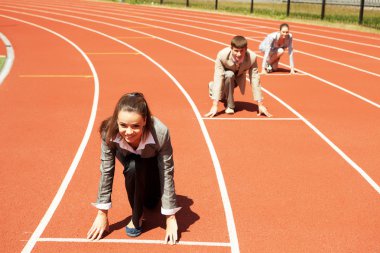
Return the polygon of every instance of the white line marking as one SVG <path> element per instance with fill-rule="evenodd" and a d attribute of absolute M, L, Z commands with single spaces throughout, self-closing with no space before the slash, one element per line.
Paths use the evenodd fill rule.
<path fill-rule="evenodd" d="M 203 120 L 216 120 L 241 121 L 299 121 L 302 119 L 298 118 L 232 118 L 214 117 L 212 118 L 204 117 L 203 116 Z"/>
<path fill-rule="evenodd" d="M 26 244 L 21 252 L 24 253 L 31 252 L 40 236 L 42 234 L 53 215 L 59 204 L 68 186 L 80 160 L 88 141 L 93 128 L 94 123 L 95 119 L 99 95 L 99 82 L 97 74 L 95 69 L 93 65 L 86 55 L 78 46 L 68 39 L 62 35 L 42 26 L 22 20 L 4 15 L 0 15 L 2 17 L 10 19 L 30 25 L 39 28 L 55 35 L 67 42 L 75 48 L 83 57 L 86 61 L 90 68 L 93 74 L 94 78 L 94 95 L 90 118 L 84 135 L 73 161 L 62 182 L 54 198 L 39 224 Z"/>
<path fill-rule="evenodd" d="M 132 239 L 102 239 L 98 241 L 91 241 L 87 239 L 77 238 L 41 238 L 37 241 L 42 242 L 59 242 L 80 243 L 117 243 L 138 244 L 164 244 L 164 240 L 154 240 Z M 180 241 L 175 244 L 178 245 L 199 246 L 225 247 L 231 247 L 231 243 L 215 242 L 208 242 L 186 241 Z"/>
<path fill-rule="evenodd" d="M 373 75 L 377 77 L 380 77 L 380 74 L 379 74 L 365 70 L 365 69 L 358 68 L 344 63 L 333 60 L 326 58 L 311 54 L 305 52 L 301 52 L 302 51 L 295 50 L 295 52 L 300 52 L 303 54 L 316 58 L 322 60 L 337 64 L 338 65 L 344 66 L 348 68 L 349 68 L 366 73 L 366 74 Z"/>
<path fill-rule="evenodd" d="M 364 38 L 372 40 L 380 40 L 380 38 L 377 38 L 373 36 L 368 36 L 364 35 L 364 33 L 359 32 L 356 34 L 352 33 L 348 29 L 347 32 L 339 32 L 335 30 L 332 30 L 320 29 L 320 27 L 324 28 L 324 26 L 320 26 L 309 24 L 306 25 L 308 26 L 302 25 L 298 25 L 294 22 L 291 26 L 293 31 L 293 28 L 299 28 L 310 31 L 315 31 L 324 32 L 332 34 L 335 36 L 338 34 L 340 35 L 344 35 L 344 37 L 355 37 Z M 265 21 L 261 18 L 255 17 L 254 22 L 257 23 L 261 23 L 268 24 L 272 26 L 274 25 L 276 29 L 278 25 L 278 20 L 272 19 L 273 21 L 269 22 L 266 18 Z M 247 20 L 247 18 L 243 19 L 235 20 L 236 21 L 244 22 L 251 21 L 252 20 Z M 329 28 L 336 29 L 341 29 L 336 27 L 331 27 Z M 367 34 L 370 32 L 366 32 Z M 308 35 L 311 33 L 307 33 Z"/>
<path fill-rule="evenodd" d="M 294 38 L 295 41 L 299 41 L 304 43 L 330 48 L 336 50 L 341 51 L 352 54 L 358 55 L 376 60 L 380 60 L 380 58 L 374 56 L 353 51 L 341 48 L 342 47 L 336 47 L 324 44 L 317 43 L 310 41 L 299 39 Z M 127 16 L 132 17 L 159 22 L 171 24 L 175 24 L 181 26 L 196 28 L 198 29 L 212 31 L 210 32 L 221 33 L 215 30 L 192 26 L 191 25 L 181 24 L 174 22 L 165 21 L 161 20 L 153 19 L 137 16 L 121 14 L 117 14 L 109 12 L 92 10 L 94 12 L 113 14 L 119 16 Z M 240 26 L 235 27 L 235 29 L 248 32 L 252 32 L 260 34 L 263 34 L 264 37 L 268 34 L 264 32 L 254 31 L 248 28 L 244 28 Z M 194 20 L 193 23 L 206 24 L 226 28 L 230 28 L 230 26 L 217 24 L 211 24 L 207 22 L 197 21 Z M 184 21 L 188 22 L 190 20 L 179 18 L 169 17 L 172 19 L 177 20 Z M 247 38 L 254 41 L 261 42 L 261 40 L 254 39 L 252 36 L 248 36 Z M 148 14 L 148 15 L 161 17 L 160 15 L 154 14 Z M 319 57 L 309 53 L 309 56 L 318 58 Z M 300 53 L 305 53 L 302 51 L 298 50 L 296 51 Z M 137 15 L 140 15 L 141 13 L 136 12 Z M 134 13 L 129 11 L 128 13 Z M 235 22 L 231 23 L 239 24 Z M 73 8 L 75 7 L 70 7 Z M 74 8 L 77 9 L 79 8 Z M 234 34 L 229 34 L 232 35 Z"/>
<path fill-rule="evenodd" d="M 273 73 L 265 74 L 261 74 L 260 72 L 260 75 L 265 76 L 308 76 L 308 74 L 304 73 L 297 73 L 293 74 L 287 73 L 271 72 Z"/>
<path fill-rule="evenodd" d="M 338 85 L 316 76 L 307 72 L 301 70 L 297 68 L 295 68 L 299 73 L 297 74 L 304 74 L 309 76 L 331 86 L 349 94 L 357 98 L 378 108 L 380 108 L 380 104 L 372 101 L 360 95 Z M 143 23 L 116 18 L 112 18 L 107 16 L 108 19 L 122 21 L 132 23 L 141 24 L 164 30 L 166 30 L 178 33 L 208 41 L 216 43 L 221 45 L 228 46 L 228 44 L 217 41 L 199 36 L 176 30 L 165 28 L 158 26 Z M 91 20 L 86 18 L 82 18 L 75 16 L 39 10 L 33 9 L 43 13 L 49 13 L 57 15 L 66 16 L 78 19 L 86 20 L 91 22 L 105 24 L 114 27 L 118 27 L 122 29 L 130 30 L 136 32 L 150 36 L 152 35 L 136 30 L 123 27 L 104 22 Z M 76 11 L 72 11 L 64 10 L 60 9 L 60 11 L 64 11 L 72 13 L 82 14 L 89 15 L 86 13 Z M 209 31 L 216 32 L 217 31 L 186 25 L 181 25 Z M 290 68 L 290 66 L 280 62 L 280 65 Z M 105 18 L 103 16 L 99 15 L 91 14 L 92 16 Z M 235 35 L 231 34 L 222 32 L 217 32 L 219 33 L 229 35 Z M 58 9 L 52 8 L 43 7 L 43 8 L 56 10 Z M 260 58 L 264 58 L 261 55 L 256 55 Z M 29 9 L 25 8 L 19 8 L 22 9 Z M 125 16 L 131 16 L 129 15 L 122 15 Z M 146 19 L 145 17 L 141 19 Z M 180 25 L 179 23 L 175 25 Z"/>
<path fill-rule="evenodd" d="M 131 17 L 158 22 L 173 24 L 180 26 L 190 27 L 203 30 L 207 30 L 212 32 L 221 33 L 215 30 L 197 27 L 191 25 L 181 24 L 177 23 L 179 22 L 174 22 L 164 21 L 156 18 L 156 19 L 147 18 L 139 16 L 127 15 L 123 11 L 123 14 L 118 14 L 114 12 L 100 11 L 93 9 L 90 11 L 94 12 L 126 17 Z M 336 47 L 304 40 L 294 38 L 295 41 L 300 41 L 309 44 L 316 45 L 333 49 L 370 58 L 377 60 L 380 60 L 380 58 L 370 55 L 360 53 L 349 50 L 344 49 L 340 47 Z M 191 23 L 198 23 L 203 25 L 205 24 L 220 27 L 226 28 L 230 28 L 230 26 L 218 24 L 212 24 L 208 22 L 204 22 L 200 21 L 192 20 Z M 241 26 L 237 26 L 233 29 L 261 34 L 265 36 L 268 34 L 264 32 L 254 31 L 248 28 L 242 28 Z M 69 8 L 82 10 L 84 8 L 78 7 L 75 5 L 62 5 L 66 8 Z M 169 17 L 170 19 L 183 21 L 188 22 L 190 21 L 188 19 Z M 150 14 L 156 12 L 150 12 L 146 15 L 162 17 L 162 15 L 156 14 Z M 141 12 L 128 10 L 128 13 L 134 13 L 141 16 Z M 51 5 L 43 4 L 42 8 L 50 9 L 45 6 L 57 6 L 57 4 Z M 248 38 L 251 40 L 261 42 L 261 40 L 257 40 L 250 36 L 246 38 Z M 241 23 L 233 22 L 227 22 L 229 23 L 233 23 L 241 25 Z M 142 23 L 136 22 L 131 22 L 134 23 L 140 24 Z M 303 51 L 298 51 L 296 51 L 303 54 Z M 315 55 L 309 54 L 310 57 Z M 236 35 L 234 34 L 230 34 L 231 36 Z M 184 16 L 183 14 L 178 16 Z M 111 18 L 108 15 L 107 18 Z M 221 21 L 220 19 L 215 21 Z M 251 26 L 258 27 L 255 25 Z M 118 8 L 116 10 L 120 11 Z M 210 20 L 215 20 L 214 18 Z M 259 28 L 263 26 L 258 26 Z M 267 28 L 266 26 L 262 28 Z M 227 34 L 226 32 L 222 34 Z M 350 40 L 346 42 L 351 42 Z"/>
<path fill-rule="evenodd" d="M 370 55 L 360 53 L 349 50 L 344 49 L 340 47 L 336 47 L 304 40 L 294 38 L 294 40 L 299 41 L 310 44 L 333 49 L 340 51 L 342 51 L 353 54 L 359 55 L 365 57 L 371 58 L 376 60 L 380 60 L 380 58 Z M 112 14 L 120 16 L 139 17 L 137 18 L 143 19 L 166 23 L 196 28 L 195 26 L 181 24 L 174 22 L 165 21 L 154 19 L 145 18 L 145 17 L 136 16 L 121 14 L 117 14 L 109 12 L 100 11 L 92 10 L 92 11 L 96 12 Z M 263 34 L 264 37 L 268 34 L 264 32 L 254 31 L 250 28 L 244 28 L 240 26 L 238 26 L 233 28 L 244 31 L 257 33 L 259 34 Z M 216 24 L 211 24 L 207 22 L 197 21 L 191 21 L 195 23 L 206 24 L 225 28 L 229 28 L 229 26 Z M 171 19 L 189 22 L 187 21 L 190 21 L 186 19 L 170 17 L 170 19 Z M 261 40 L 253 39 L 256 38 L 252 36 L 248 36 L 249 39 L 254 41 L 261 42 Z M 204 28 L 200 28 L 198 27 L 197 29 L 207 30 L 212 32 L 216 32 L 218 31 Z M 161 17 L 161 15 L 155 14 L 148 14 L 148 15 Z M 312 54 L 307 54 L 310 56 L 315 57 L 319 57 Z M 305 53 L 303 51 L 297 50 L 297 52 L 301 53 Z M 139 12 L 134 12 L 138 15 L 142 14 Z M 129 11 L 128 13 L 134 13 L 130 11 Z M 239 23 L 233 22 L 234 23 L 238 24 Z M 211 19 L 214 20 L 216 19 Z M 234 34 L 229 34 L 232 35 Z M 352 41 L 347 41 L 350 42 Z"/>
<path fill-rule="evenodd" d="M 293 22 L 292 27 L 297 27 L 302 29 L 306 29 L 309 31 L 320 31 L 330 33 L 332 33 L 334 37 L 336 34 L 345 35 L 345 37 L 350 36 L 363 38 L 367 38 L 373 40 L 380 40 L 380 39 L 372 36 L 367 36 L 363 33 L 359 34 L 354 34 L 348 31 L 346 32 L 341 32 L 323 29 L 324 27 L 319 25 L 315 25 L 309 24 L 305 27 L 305 25 L 295 22 Z M 272 19 L 255 17 L 253 20 L 250 16 L 245 18 L 233 18 L 234 21 L 242 23 L 247 24 L 247 22 L 263 23 L 272 26 L 264 26 L 254 25 L 254 27 L 264 28 L 269 29 L 277 29 L 278 25 L 278 19 Z M 169 11 L 174 11 L 178 13 L 189 12 L 189 10 L 185 10 L 185 11 L 178 9 L 163 6 L 159 6 L 162 9 L 166 11 L 171 10 Z M 152 9 L 156 10 L 158 6 L 153 7 L 147 6 L 141 6 L 145 8 L 145 10 L 149 10 L 149 13 L 158 13 L 151 11 Z M 231 14 L 217 13 L 213 13 L 219 16 L 231 18 Z M 120 8 L 113 8 L 116 10 L 121 10 L 125 11 L 125 6 L 118 5 L 117 7 L 122 7 Z M 99 3 L 100 2 L 104 3 L 103 1 L 95 0 L 87 0 L 87 2 Z M 205 12 L 197 12 L 196 10 L 192 12 L 198 15 L 205 15 Z M 132 6 L 128 4 L 128 10 L 130 10 Z M 139 7 L 138 7 L 140 11 L 143 9 L 140 5 Z M 336 29 L 341 29 L 336 27 L 330 27 Z M 113 4 L 112 7 L 116 7 Z M 307 35 L 311 35 L 308 32 Z M 94 7 L 95 5 L 90 6 Z M 100 5 L 96 5 L 98 7 Z M 206 15 L 208 14 L 206 11 Z M 366 32 L 367 34 L 370 32 Z M 108 3 L 110 2 L 105 2 Z M 327 37 L 330 38 L 332 37 Z"/>
<path fill-rule="evenodd" d="M 176 16 L 188 18 L 196 18 L 202 20 L 206 20 L 215 21 L 223 23 L 233 24 L 238 25 L 233 28 L 237 29 L 242 26 L 242 22 L 240 21 L 233 21 L 230 19 L 210 18 L 209 16 L 205 17 L 201 17 L 199 16 L 195 17 L 195 15 L 182 14 L 170 13 L 166 12 L 165 18 L 169 18 L 174 19 L 176 18 L 170 16 Z M 299 31 L 296 31 L 297 34 L 303 34 L 316 37 L 339 41 L 347 43 L 355 44 L 365 46 L 377 48 L 380 48 L 380 46 L 376 45 L 358 42 L 354 40 L 346 40 L 327 36 L 319 35 L 318 35 L 314 33 L 307 33 Z M 244 23 L 243 27 L 244 26 L 248 27 L 252 27 L 248 29 L 248 31 L 253 32 L 255 32 L 252 28 L 258 27 L 257 28 L 273 29 L 273 27 L 251 24 Z M 160 10 L 159 12 L 155 10 L 153 11 L 150 8 L 148 11 L 141 8 L 138 11 L 140 14 L 144 12 L 144 13 L 148 13 L 153 16 L 152 12 L 156 15 L 162 15 L 162 13 Z M 187 22 L 193 22 L 195 21 L 191 20 L 187 19 Z M 131 12 L 131 9 L 128 9 L 129 12 Z M 262 32 L 262 34 L 268 34 L 263 32 Z M 166 8 L 166 9 L 171 10 L 173 9 L 170 9 Z M 249 21 L 248 19 L 245 21 Z"/>
<path fill-rule="evenodd" d="M 3 42 L 6 48 L 7 56 L 5 59 L 5 61 L 1 70 L 0 71 L 0 86 L 4 81 L 5 79 L 8 75 L 13 65 L 14 60 L 15 56 L 13 48 L 10 42 L 5 35 L 3 35 L 0 31 L 0 38 Z"/>
<path fill-rule="evenodd" d="M 296 115 L 319 136 L 335 151 L 350 165 L 372 186 L 379 195 L 380 193 L 380 188 L 372 178 L 358 165 L 349 157 L 338 147 L 326 136 L 317 128 L 310 122 L 306 119 L 299 113 L 279 98 L 275 95 L 264 88 L 262 89 L 269 94 L 275 99 L 282 104 Z"/>
<path fill-rule="evenodd" d="M 294 109 L 272 93 L 263 87 L 262 88 L 263 90 L 286 107 L 298 117 L 302 119 L 305 123 L 308 126 L 314 131 L 329 145 L 350 165 L 379 193 L 380 195 L 380 188 L 373 179 L 350 158 L 341 150 L 333 143 L 321 132 L 310 122 L 307 120 L 299 113 Z M 200 53 L 186 47 L 165 39 L 157 36 L 157 39 L 161 40 L 198 55 L 213 62 L 214 60 Z M 120 29 L 124 29 L 132 31 L 143 34 L 147 33 L 136 30 L 130 29 L 124 27 L 111 24 L 104 22 L 96 21 L 84 18 L 80 18 L 76 16 L 73 16 L 61 14 L 59 15 L 67 16 L 96 23 L 100 23 L 108 25 L 114 27 L 119 27 Z M 34 16 L 40 16 L 38 15 L 25 13 L 23 14 Z M 231 240 L 232 248 L 234 250 L 234 244 Z M 200 120 L 203 118 L 201 117 L 198 119 L 198 115 L 196 119 Z M 19 13 L 17 11 L 13 11 L 7 11 Z M 236 237 L 236 229 L 234 235 Z M 51 18 L 42 17 L 41 17 L 47 19 Z M 215 157 L 217 157 L 215 150 Z M 224 43 L 218 42 L 216 42 L 222 44 Z M 232 214 L 232 208 L 231 210 L 231 216 Z M 63 21 L 57 21 L 60 22 L 65 22 Z M 217 160 L 217 161 L 219 165 L 219 161 Z M 228 228 L 230 232 L 230 228 L 228 227 Z M 205 128 L 203 121 L 202 122 Z M 210 140 L 212 145 L 211 138 Z M 125 42 L 121 42 L 122 44 Z M 237 243 L 237 236 L 236 241 Z"/>
<path fill-rule="evenodd" d="M 228 231 L 231 243 L 231 253 L 240 253 L 237 234 L 231 205 L 229 199 L 221 167 L 214 147 L 204 122 L 201 115 L 196 106 L 194 102 L 190 96 L 182 86 L 168 71 L 150 57 L 141 51 L 126 43 L 113 37 L 95 30 L 82 26 L 72 23 L 60 20 L 32 14 L 14 11 L 9 11 L 12 12 L 37 17 L 44 19 L 66 24 L 86 30 L 90 31 L 115 41 L 128 47 L 133 50 L 138 52 L 145 57 L 165 73 L 173 82 L 180 90 L 186 98 L 191 106 L 196 116 L 197 120 L 199 124 L 209 150 L 214 167 L 216 175 L 222 198 L 222 202 L 224 207 Z M 35 241 L 33 245 L 34 247 Z"/>

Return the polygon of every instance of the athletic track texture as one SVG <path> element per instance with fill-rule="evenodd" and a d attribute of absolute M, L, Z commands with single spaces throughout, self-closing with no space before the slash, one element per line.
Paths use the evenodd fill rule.
<path fill-rule="evenodd" d="M 217 52 L 228 44 L 233 36 L 239 34 L 248 38 L 250 50 L 257 51 L 259 43 L 267 34 L 278 29 L 280 21 L 166 8 L 95 1 L 67 0 L 1 0 L 0 5 L 0 31 L 11 45 L 0 44 L 0 53 L 14 52 L 14 60 L 4 81 L 0 86 L 0 106 L 1 166 L 0 175 L 2 232 L 0 238 L 1 252 L 230 252 L 380 252 L 380 157 L 380 90 L 379 83 L 380 35 L 295 23 L 289 23 L 294 37 L 296 75 L 289 75 L 286 55 L 282 61 L 281 72 L 261 76 L 266 105 L 274 118 L 256 116 L 257 106 L 251 97 L 250 89 L 243 95 L 236 91 L 236 115 L 225 115 L 222 109 L 214 119 L 202 118 L 212 105 L 206 87 L 213 76 L 213 62 Z M 139 91 L 144 93 L 153 111 L 170 129 L 174 149 L 176 189 L 179 203 L 183 208 L 177 215 L 180 239 L 177 246 L 162 245 L 164 234 L 164 219 L 157 210 L 145 214 L 144 233 L 134 241 L 125 235 L 124 228 L 129 220 L 130 211 L 123 185 L 122 167 L 117 164 L 113 195 L 113 207 L 110 211 L 111 232 L 99 242 L 89 242 L 85 238 L 97 211 L 90 203 L 95 201 L 99 175 L 100 138 L 97 130 L 101 121 L 111 114 L 117 99 L 125 92 Z M 258 53 L 258 62 L 261 67 L 262 56 Z"/>

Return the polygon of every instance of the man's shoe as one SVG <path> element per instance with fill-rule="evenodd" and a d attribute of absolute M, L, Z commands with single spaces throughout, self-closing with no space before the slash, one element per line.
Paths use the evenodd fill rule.
<path fill-rule="evenodd" d="M 234 109 L 232 109 L 228 107 L 225 109 L 225 113 L 228 114 L 234 114 Z"/>

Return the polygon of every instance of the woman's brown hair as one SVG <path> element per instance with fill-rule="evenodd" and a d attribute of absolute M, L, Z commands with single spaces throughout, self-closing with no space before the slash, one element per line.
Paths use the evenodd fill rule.
<path fill-rule="evenodd" d="M 112 141 L 115 139 L 119 131 L 117 121 L 119 112 L 122 111 L 134 112 L 140 114 L 144 118 L 146 122 L 145 126 L 143 130 L 143 134 L 142 138 L 145 139 L 148 133 L 152 131 L 153 126 L 151 114 L 147 103 L 142 93 L 135 92 L 129 93 L 123 95 L 119 100 L 116 105 L 112 116 L 106 119 L 102 122 L 100 126 L 99 131 L 102 137 L 106 142 L 109 147 L 113 147 L 114 145 Z"/>

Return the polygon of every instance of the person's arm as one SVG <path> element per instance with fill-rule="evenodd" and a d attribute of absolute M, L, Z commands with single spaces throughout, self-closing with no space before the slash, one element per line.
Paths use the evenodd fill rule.
<path fill-rule="evenodd" d="M 175 244 L 177 242 L 178 238 L 178 227 L 176 219 L 175 214 L 171 215 L 166 216 L 166 231 L 165 240 L 165 244 L 169 243 L 171 245 Z"/>
<path fill-rule="evenodd" d="M 274 39 L 271 35 L 270 33 L 265 39 L 265 41 L 263 43 L 263 48 L 265 49 L 264 54 L 263 60 L 262 63 L 262 74 L 267 74 L 266 67 L 269 56 L 269 55 Z"/>
<path fill-rule="evenodd" d="M 101 175 L 99 183 L 97 202 L 93 204 L 98 210 L 97 215 L 94 221 L 92 226 L 87 234 L 87 238 L 91 240 L 99 240 L 102 236 L 104 232 L 108 230 L 108 209 L 110 209 L 112 205 L 111 202 L 111 197 L 115 166 L 115 155 L 113 151 L 109 148 L 103 139 L 101 147 L 101 160 L 100 171 Z"/>
<path fill-rule="evenodd" d="M 258 117 L 262 114 L 268 116 L 266 117 L 270 117 L 272 116 L 267 110 L 264 105 L 260 81 L 260 76 L 259 76 L 257 60 L 256 56 L 255 55 L 252 59 L 253 63 L 249 70 L 250 83 L 251 83 L 253 95 L 253 99 L 258 102 Z"/>
<path fill-rule="evenodd" d="M 210 110 L 207 114 L 203 115 L 206 117 L 214 117 L 218 111 L 218 100 L 213 100 L 212 106 Z"/>
<path fill-rule="evenodd" d="M 213 100 L 211 109 L 208 113 L 203 116 L 208 117 L 214 117 L 216 114 L 218 110 L 218 104 L 222 94 L 222 84 L 224 77 L 224 71 L 225 73 L 224 67 L 222 63 L 220 53 L 219 53 L 216 60 L 215 59 L 214 79 L 214 83 L 212 93 L 212 100 Z"/>
<path fill-rule="evenodd" d="M 293 53 L 294 53 L 293 48 L 293 42 L 292 35 L 290 35 L 289 40 L 288 52 L 289 56 L 289 64 L 291 69 L 290 72 L 291 74 L 295 74 L 294 66 L 294 62 Z"/>
<path fill-rule="evenodd" d="M 161 190 L 162 194 L 161 201 L 162 205 L 161 209 L 161 213 L 166 216 L 166 224 L 165 243 L 168 243 L 172 245 L 175 244 L 178 239 L 178 227 L 177 222 L 174 214 L 182 208 L 177 206 L 175 189 L 174 178 L 174 171 L 173 152 L 169 132 L 166 128 L 165 131 L 161 134 L 163 139 L 159 141 L 163 145 L 159 151 L 158 156 L 158 164 L 161 186 Z"/>
<path fill-rule="evenodd" d="M 108 210 L 101 210 L 99 209 L 96 217 L 91 228 L 90 229 L 87 234 L 87 239 L 94 240 L 100 240 L 102 236 L 105 231 L 109 231 L 108 212 Z"/>

